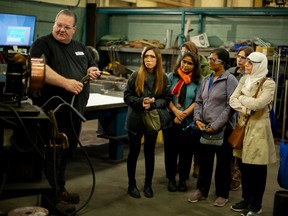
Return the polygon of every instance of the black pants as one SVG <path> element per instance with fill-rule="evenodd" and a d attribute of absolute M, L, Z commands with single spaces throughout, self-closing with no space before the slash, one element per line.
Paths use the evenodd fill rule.
<path fill-rule="evenodd" d="M 127 171 L 128 175 L 129 185 L 136 185 L 136 179 L 135 177 L 138 157 L 141 149 L 141 140 L 143 136 L 143 133 L 134 134 L 130 132 L 128 132 L 129 142 L 129 151 L 127 161 Z M 159 133 L 150 133 L 148 134 L 144 133 L 144 146 L 145 168 L 145 185 L 151 185 L 154 172 L 155 158 L 155 147 L 158 134 Z"/>
<path fill-rule="evenodd" d="M 197 188 L 202 192 L 205 197 L 208 197 L 209 192 L 210 188 L 213 171 L 215 154 L 216 156 L 216 162 L 215 179 L 216 197 L 228 198 L 229 194 L 231 179 L 231 163 L 232 149 L 230 145 L 228 144 L 227 139 L 229 133 L 226 129 L 224 136 L 224 142 L 221 146 L 217 146 L 204 144 L 200 144 L 199 153 L 199 175 L 197 183 Z"/>
<path fill-rule="evenodd" d="M 179 179 L 183 181 L 189 179 L 192 161 L 193 153 L 196 149 L 198 145 L 198 140 L 193 138 L 194 137 L 181 129 L 183 128 L 179 125 L 173 124 L 173 126 L 163 130 L 164 144 L 164 153 L 165 163 L 166 177 L 171 180 L 175 179 L 177 172 L 177 165 L 178 163 Z"/>
<path fill-rule="evenodd" d="M 243 199 L 249 203 L 252 206 L 260 209 L 262 206 L 262 202 L 265 189 L 266 185 L 267 173 L 267 165 L 260 165 L 248 164 L 240 163 L 240 168 L 242 175 L 242 195 Z"/>
<path fill-rule="evenodd" d="M 65 134 L 68 138 L 69 147 L 66 149 L 59 147 L 54 148 L 48 146 L 46 150 L 46 158 L 44 162 L 44 169 L 45 175 L 52 189 L 52 193 L 56 198 L 56 202 L 59 201 L 59 194 L 65 190 L 65 185 L 66 181 L 65 174 L 68 160 L 74 155 L 78 144 L 78 139 L 81 129 L 82 124 L 79 118 L 74 115 L 70 116 L 71 115 L 63 115 L 62 117 L 58 116 L 57 119 L 58 123 L 59 131 Z M 72 117 L 73 127 L 71 121 Z"/>

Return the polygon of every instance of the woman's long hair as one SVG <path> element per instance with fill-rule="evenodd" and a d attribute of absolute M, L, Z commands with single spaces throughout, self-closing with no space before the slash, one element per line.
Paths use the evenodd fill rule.
<path fill-rule="evenodd" d="M 164 86 L 164 82 L 163 75 L 164 77 L 163 71 L 162 60 L 162 56 L 160 50 L 156 47 L 154 47 L 150 46 L 152 47 L 147 47 L 143 53 L 141 58 L 142 62 L 137 75 L 135 84 L 136 86 L 136 92 L 138 96 L 139 96 L 143 95 L 144 91 L 144 86 L 146 79 L 147 74 L 148 72 L 144 62 L 144 57 L 147 51 L 149 50 L 153 50 L 156 56 L 156 65 L 154 69 L 153 68 L 153 72 L 155 75 L 155 79 L 154 90 L 155 96 L 158 96 L 162 94 L 163 92 Z"/>
<path fill-rule="evenodd" d="M 197 56 L 194 52 L 186 52 L 180 59 L 178 63 L 174 69 L 174 73 L 178 75 L 178 68 L 182 67 L 181 66 L 181 62 L 185 57 L 189 57 L 193 59 L 192 60 L 194 64 L 193 74 L 192 78 L 192 82 L 194 82 L 196 83 L 202 79 L 201 70 L 200 68 L 200 64 L 199 60 Z"/>

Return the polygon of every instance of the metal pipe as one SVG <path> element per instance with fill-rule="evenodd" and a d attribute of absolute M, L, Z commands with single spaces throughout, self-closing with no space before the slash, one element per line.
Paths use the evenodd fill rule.
<path fill-rule="evenodd" d="M 274 105 L 274 109 L 276 112 L 277 100 L 278 89 L 279 81 L 279 75 L 280 69 L 281 53 L 281 49 L 279 49 L 277 65 L 276 78 L 276 83 L 275 96 Z"/>

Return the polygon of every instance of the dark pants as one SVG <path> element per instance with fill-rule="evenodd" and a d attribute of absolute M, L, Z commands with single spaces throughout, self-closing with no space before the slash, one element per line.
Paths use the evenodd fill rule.
<path fill-rule="evenodd" d="M 65 182 L 66 184 L 65 174 L 68 160 L 74 155 L 78 144 L 78 139 L 81 129 L 82 124 L 79 118 L 73 115 L 72 114 L 73 127 L 71 121 L 71 116 L 66 114 L 67 115 L 57 116 L 58 127 L 60 132 L 64 133 L 68 138 L 69 147 L 66 149 L 59 147 L 54 148 L 48 146 L 46 150 L 46 158 L 44 162 L 44 169 L 45 175 L 52 189 L 52 194 L 56 196 L 56 201 L 60 201 L 59 198 L 59 194 L 65 191 Z"/>
<path fill-rule="evenodd" d="M 129 151 L 127 161 L 127 171 L 128 175 L 129 185 L 136 185 L 136 179 L 135 177 L 138 157 L 141 149 L 141 140 L 143 136 L 143 133 L 133 134 L 135 133 L 128 132 L 129 142 Z M 145 168 L 145 185 L 151 185 L 154 172 L 155 158 L 155 146 L 157 138 L 158 133 L 150 133 L 148 134 L 144 133 L 144 146 Z"/>
<path fill-rule="evenodd" d="M 179 179 L 183 181 L 189 179 L 192 161 L 193 153 L 197 147 L 198 141 L 194 139 L 192 135 L 189 134 L 185 131 L 183 131 L 181 126 L 173 124 L 173 126 L 163 130 L 164 144 L 164 154 L 165 161 L 166 177 L 170 180 L 174 180 L 176 176 L 177 172 L 177 165 L 178 163 Z"/>
<path fill-rule="evenodd" d="M 220 146 L 210 145 L 204 144 L 200 144 L 199 153 L 199 175 L 197 183 L 197 188 L 202 192 L 205 197 L 208 197 L 209 192 L 210 188 L 213 171 L 215 154 L 216 154 L 216 161 L 215 180 L 216 196 L 228 199 L 229 194 L 231 179 L 231 160 L 232 150 L 231 146 L 227 143 L 227 136 L 231 133 L 226 130 L 224 136 L 224 143 Z"/>
<path fill-rule="evenodd" d="M 242 163 L 240 164 L 240 168 L 242 175 L 242 196 L 244 200 L 248 202 L 251 206 L 258 208 L 262 208 L 262 201 L 266 185 L 267 173 L 267 165 L 262 165 L 246 164 Z"/>

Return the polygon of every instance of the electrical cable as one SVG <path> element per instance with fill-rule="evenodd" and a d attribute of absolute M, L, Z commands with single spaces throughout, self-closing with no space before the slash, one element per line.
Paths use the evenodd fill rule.
<path fill-rule="evenodd" d="M 95 172 L 91 161 L 89 156 L 86 150 L 84 149 L 82 144 L 80 140 L 79 141 L 79 137 L 76 132 L 72 119 L 72 113 L 70 113 L 70 120 L 75 137 L 76 138 L 81 149 L 88 162 L 89 166 L 91 170 L 92 176 L 92 187 L 89 195 L 87 199 L 81 207 L 77 209 L 75 213 L 77 213 L 86 207 L 91 200 L 92 197 L 94 193 L 96 182 Z"/>
<path fill-rule="evenodd" d="M 96 181 L 95 172 L 92 164 L 88 154 L 84 148 L 80 140 L 79 139 L 79 135 L 77 135 L 73 122 L 72 111 L 78 115 L 79 119 L 84 122 L 87 120 L 73 107 L 75 96 L 74 94 L 72 100 L 71 104 L 68 104 L 65 100 L 58 96 L 54 96 L 49 99 L 42 107 L 43 108 L 44 107 L 50 102 L 54 99 L 58 99 L 62 101 L 64 103 L 59 104 L 53 111 L 51 111 L 52 115 L 52 119 L 54 115 L 57 111 L 59 111 L 63 106 L 67 106 L 72 109 L 71 110 L 70 115 L 70 122 L 72 127 L 73 133 L 84 155 L 88 162 L 92 175 L 92 185 L 90 193 L 87 199 L 81 207 L 79 208 L 74 212 L 70 214 L 65 214 L 68 216 L 73 215 L 78 212 L 80 211 L 87 206 L 91 199 L 93 195 L 95 189 Z M 54 178 L 55 182 L 54 182 L 56 189 L 56 194 L 57 192 L 57 180 L 56 175 L 57 177 L 56 170 L 56 143 L 54 143 L 53 148 L 54 165 L 53 163 L 54 171 Z M 85 82 L 89 81 L 89 76 L 87 75 L 81 79 L 81 82 L 85 84 Z M 51 120 L 53 121 L 51 122 L 56 122 L 56 118 Z"/>
<path fill-rule="evenodd" d="M 34 142 L 25 126 L 25 125 L 21 118 L 15 109 L 9 105 L 1 103 L 0 102 L 0 106 L 7 108 L 12 111 L 12 112 L 15 116 L 18 121 L 19 119 L 19 122 L 21 126 L 22 129 L 24 130 L 25 134 L 29 141 L 40 155 L 43 159 L 44 158 L 43 154 L 37 146 L 38 145 Z"/>

